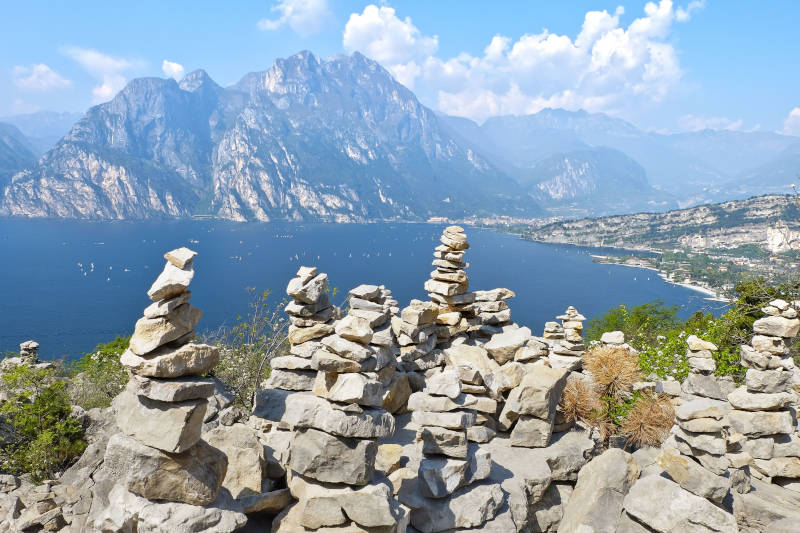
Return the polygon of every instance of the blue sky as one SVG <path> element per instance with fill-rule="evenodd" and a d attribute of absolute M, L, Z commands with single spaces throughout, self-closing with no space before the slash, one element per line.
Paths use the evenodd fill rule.
<path fill-rule="evenodd" d="M 649 3 L 638 1 L 518 1 L 494 2 L 459 0 L 366 2 L 323 0 L 285 0 L 257 2 L 164 1 L 114 2 L 103 1 L 57 2 L 31 0 L 5 3 L 0 24 L 0 116 L 40 110 L 83 111 L 91 105 L 110 99 L 130 79 L 141 76 L 179 76 L 202 67 L 221 85 L 230 85 L 247 72 L 268 69 L 274 60 L 307 49 L 322 57 L 358 50 L 380 62 L 433 109 L 482 121 L 492 115 L 533 113 L 547 106 L 606 112 L 651 130 L 686 131 L 704 127 L 786 132 L 800 136 L 800 40 L 795 24 L 800 18 L 800 2 L 793 1 L 663 0 Z"/>

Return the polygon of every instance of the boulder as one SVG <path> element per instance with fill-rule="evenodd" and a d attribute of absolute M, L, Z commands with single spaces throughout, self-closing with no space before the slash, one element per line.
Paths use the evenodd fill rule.
<path fill-rule="evenodd" d="M 363 485 L 368 484 L 372 476 L 377 448 L 376 441 L 339 437 L 311 428 L 298 430 L 292 438 L 289 466 L 299 474 L 319 481 L 352 485 Z"/>
<path fill-rule="evenodd" d="M 216 387 L 214 380 L 210 378 L 192 377 L 186 377 L 167 379 L 150 378 L 143 376 L 132 374 L 127 386 L 130 392 L 137 395 L 164 402 L 178 402 L 206 398 L 214 394 Z"/>
<path fill-rule="evenodd" d="M 321 273 L 310 279 L 305 276 L 291 279 L 286 290 L 288 296 L 298 302 L 305 304 L 315 304 L 327 291 L 327 274 Z"/>
<path fill-rule="evenodd" d="M 172 403 L 162 402 L 133 394 L 126 390 L 116 397 L 113 403 L 117 416 L 117 424 L 122 432 L 146 445 L 168 452 L 179 453 L 187 450 L 196 444 L 200 439 L 202 427 L 207 401 L 203 399 Z"/>
<path fill-rule="evenodd" d="M 167 343 L 178 339 L 191 332 L 199 321 L 203 312 L 187 302 L 175 308 L 170 314 L 153 318 L 142 317 L 136 322 L 133 334 L 130 339 L 129 350 L 138 355 L 144 355 Z"/>
<path fill-rule="evenodd" d="M 334 402 L 347 403 L 357 403 L 358 405 L 380 407 L 383 403 L 384 386 L 381 382 L 362 373 L 347 373 L 341 374 L 325 372 L 318 372 L 313 385 L 313 390 L 316 395 Z"/>
<path fill-rule="evenodd" d="M 183 267 L 179 267 L 168 260 L 163 270 L 147 292 L 150 299 L 154 301 L 166 299 L 174 297 L 184 292 L 193 279 L 194 271 L 191 264 L 187 264 Z"/>
<path fill-rule="evenodd" d="M 657 459 L 657 463 L 669 477 L 683 488 L 696 495 L 720 505 L 730 489 L 730 480 L 722 476 L 718 476 L 707 470 L 691 459 L 678 453 L 678 450 L 666 448 Z"/>
<path fill-rule="evenodd" d="M 790 319 L 779 316 L 767 316 L 757 320 L 753 323 L 753 330 L 755 334 L 778 337 L 789 338 L 796 337 L 800 329 L 800 319 Z"/>
<path fill-rule="evenodd" d="M 337 322 L 335 328 L 336 333 L 345 339 L 361 343 L 362 344 L 367 344 L 371 341 L 373 333 L 369 321 L 363 318 L 349 314 Z"/>
<path fill-rule="evenodd" d="M 732 410 L 728 416 L 731 426 L 733 430 L 744 435 L 752 437 L 780 434 L 790 434 L 794 432 L 795 428 L 795 420 L 789 411 L 754 412 L 750 411 Z"/>
<path fill-rule="evenodd" d="M 658 532 L 675 532 L 679 531 L 733 533 L 740 531 L 733 516 L 705 499 L 681 488 L 677 483 L 660 476 L 646 476 L 635 482 L 624 499 L 624 510 L 639 522 Z"/>
<path fill-rule="evenodd" d="M 133 373 L 142 376 L 157 378 L 176 378 L 189 375 L 197 375 L 205 373 L 212 369 L 219 362 L 219 352 L 216 347 L 204 344 L 190 343 L 178 347 L 163 346 L 149 353 L 145 356 L 140 356 L 129 349 L 122 354 L 120 362 Z"/>
<path fill-rule="evenodd" d="M 364 408 L 357 412 L 348 412 L 335 408 L 329 401 L 308 392 L 293 395 L 281 417 L 281 421 L 293 428 L 314 428 L 337 436 L 359 438 L 382 438 L 391 436 L 394 432 L 395 427 L 394 416 L 381 409 Z"/>
<path fill-rule="evenodd" d="M 438 427 L 421 427 L 417 433 L 417 440 L 422 441 L 422 453 L 426 455 L 445 455 L 449 457 L 458 458 L 462 459 L 467 457 L 467 443 L 466 432 L 463 430 L 454 430 Z"/>
<path fill-rule="evenodd" d="M 749 392 L 758 393 L 768 393 L 768 394 L 785 392 L 788 388 L 791 382 L 794 373 L 781 369 L 763 370 L 751 369 L 746 370 L 745 381 L 745 386 Z"/>
<path fill-rule="evenodd" d="M 261 493 L 263 479 L 267 474 L 261 470 L 267 465 L 263 446 L 252 429 L 242 423 L 237 423 L 230 426 L 220 426 L 212 430 L 205 435 L 206 441 L 226 456 L 228 466 L 223 485 L 231 494 L 235 498 Z"/>
<path fill-rule="evenodd" d="M 768 394 L 769 393 L 754 393 L 748 392 L 747 388 L 743 386 L 738 388 L 733 392 L 728 395 L 728 400 L 735 409 L 751 411 L 768 411 L 780 409 L 789 405 L 793 402 L 794 396 L 788 392 Z"/>
<path fill-rule="evenodd" d="M 107 446 L 103 467 L 107 475 L 123 484 L 130 491 L 149 500 L 166 500 L 201 506 L 211 504 L 216 498 L 225 477 L 228 466 L 225 454 L 211 445 L 201 440 L 197 445 L 182 453 L 167 453 L 140 443 L 136 440 L 122 434 L 116 434 L 110 438 Z"/>
<path fill-rule="evenodd" d="M 564 510 L 559 529 L 563 531 L 585 531 L 614 533 L 623 505 L 623 500 L 629 489 L 638 478 L 640 473 L 640 467 L 631 454 L 612 448 L 590 461 L 578 474 L 578 479 L 571 497 Z"/>
<path fill-rule="evenodd" d="M 465 487 L 457 491 L 448 498 L 428 500 L 428 505 L 411 511 L 411 525 L 422 533 L 431 533 L 456 529 L 477 528 L 493 518 L 500 508 L 504 500 L 504 494 L 499 484 L 485 484 Z"/>
<path fill-rule="evenodd" d="M 545 447 L 549 444 L 553 429 L 553 417 L 549 420 L 544 420 L 531 416 L 521 415 L 515 424 L 510 436 L 510 443 L 512 446 L 527 447 Z"/>
<path fill-rule="evenodd" d="M 485 344 L 485 348 L 494 359 L 498 363 L 502 365 L 508 361 L 512 361 L 518 349 L 522 347 L 529 339 L 532 336 L 530 328 L 525 327 L 520 328 L 493 335 L 489 342 Z"/>
<path fill-rule="evenodd" d="M 293 370 L 271 369 L 269 377 L 264 384 L 264 388 L 276 389 L 280 389 L 292 391 L 307 391 L 313 388 L 318 372 L 311 370 Z"/>

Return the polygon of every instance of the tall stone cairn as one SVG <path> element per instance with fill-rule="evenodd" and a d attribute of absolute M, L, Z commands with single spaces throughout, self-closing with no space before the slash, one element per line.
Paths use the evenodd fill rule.
<path fill-rule="evenodd" d="M 34 364 L 38 363 L 38 357 L 39 343 L 33 340 L 29 340 L 20 344 L 20 348 L 19 355 L 25 362 L 30 364 Z"/>
<path fill-rule="evenodd" d="M 310 359 L 312 367 L 317 372 L 312 392 L 293 393 L 285 397 L 285 409 L 280 421 L 293 429 L 287 467 L 287 483 L 293 497 L 299 501 L 275 518 L 272 531 L 304 532 L 326 527 L 340 527 L 355 531 L 364 528 L 379 528 L 385 532 L 403 531 L 407 518 L 406 512 L 393 497 L 391 486 L 385 477 L 376 475 L 375 462 L 379 438 L 392 437 L 395 428 L 394 417 L 382 407 L 386 391 L 392 382 L 396 361 L 394 338 L 388 324 L 394 304 L 387 289 L 372 285 L 362 285 L 350 292 L 350 309 L 347 315 L 335 322 L 332 334 L 324 337 Z"/>
<path fill-rule="evenodd" d="M 411 507 L 411 524 L 419 531 L 431 532 L 478 527 L 495 516 L 503 501 L 503 494 L 498 483 L 473 485 L 489 476 L 492 464 L 490 453 L 468 443 L 467 429 L 474 424 L 478 415 L 479 402 L 496 404 L 487 398 L 482 400 L 462 392 L 458 369 L 449 368 L 427 379 L 425 391 L 413 393 L 409 401 L 413 424 L 417 426 L 417 437 L 422 457 L 419 463 L 417 479 L 400 487 L 398 496 L 403 503 Z"/>
<path fill-rule="evenodd" d="M 585 347 L 582 333 L 583 329 L 583 322 L 587 319 L 572 306 L 569 306 L 563 315 L 556 317 L 561 323 L 550 322 L 546 323 L 543 337 L 550 342 L 550 365 L 555 368 L 566 368 L 570 370 L 580 370 L 582 366 L 582 357 L 585 351 Z"/>
<path fill-rule="evenodd" d="M 185 503 L 202 506 L 214 503 L 227 470 L 227 460 L 224 454 L 201 439 L 201 431 L 208 398 L 214 393 L 215 385 L 213 379 L 200 377 L 214 368 L 219 359 L 219 351 L 213 346 L 192 342 L 202 312 L 190 304 L 191 293 L 187 289 L 194 275 L 193 262 L 196 253 L 184 247 L 165 253 L 166 266 L 147 293 L 153 303 L 144 310 L 143 317 L 136 322 L 129 348 L 121 357 L 121 362 L 131 375 L 127 387 L 114 401 L 117 423 L 122 432 L 109 439 L 103 467 L 116 475 L 119 482 L 129 491 L 146 499 Z"/>
<path fill-rule="evenodd" d="M 431 278 L 425 283 L 424 288 L 429 294 L 431 300 L 438 304 L 453 305 L 462 305 L 457 297 L 468 292 L 469 284 L 465 269 L 470 265 L 464 262 L 464 255 L 469 246 L 463 227 L 457 226 L 449 226 L 444 230 L 440 240 L 441 244 L 437 246 L 434 252 L 434 260 L 432 264 L 437 268 L 431 273 Z"/>
<path fill-rule="evenodd" d="M 436 349 L 438 328 L 436 322 L 439 310 L 438 306 L 434 303 L 417 300 L 411 300 L 409 306 L 403 308 L 399 316 L 392 317 L 391 322 L 392 329 L 399 345 L 398 368 L 406 373 L 412 390 L 420 390 L 424 385 L 425 372 L 440 367 L 445 363 L 441 350 Z"/>
<path fill-rule="evenodd" d="M 800 332 L 800 321 L 797 317 L 797 310 L 784 300 L 775 300 L 762 310 L 768 315 L 754 322 L 754 334 L 750 345 L 741 346 L 740 361 L 747 369 L 744 385 L 729 394 L 727 398 L 733 408 L 728 415 L 732 433 L 742 436 L 738 441 L 738 449 L 752 457 L 751 475 L 800 491 L 800 440 L 797 435 L 797 421 L 794 409 L 795 396 L 790 389 L 795 368 L 789 349 L 791 341 Z"/>
<path fill-rule="evenodd" d="M 296 275 L 288 284 L 286 291 L 291 300 L 285 309 L 290 318 L 291 323 L 288 334 L 290 349 L 290 355 L 275 358 L 270 361 L 271 374 L 264 386 L 268 388 L 293 391 L 311 390 L 317 373 L 312 367 L 312 355 L 323 346 L 318 340 L 333 333 L 333 323 L 338 310 L 331 305 L 328 293 L 328 279 L 326 273 L 318 273 L 316 268 L 303 266 L 298 270 Z"/>
<path fill-rule="evenodd" d="M 727 455 L 727 431 L 728 422 L 727 415 L 731 408 L 727 403 L 716 398 L 716 389 L 709 387 L 695 390 L 694 398 L 680 405 L 676 410 L 676 423 L 672 430 L 678 450 L 682 455 L 693 457 L 706 469 L 716 475 L 723 475 L 731 465 Z M 719 348 L 712 343 L 692 335 L 687 338 L 688 347 L 686 355 L 689 363 L 691 376 L 701 376 L 710 381 L 714 379 L 713 375 L 716 369 L 713 354 Z"/>

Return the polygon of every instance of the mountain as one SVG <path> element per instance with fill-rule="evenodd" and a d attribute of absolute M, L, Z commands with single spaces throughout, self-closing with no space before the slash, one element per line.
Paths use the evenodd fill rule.
<path fill-rule="evenodd" d="M 644 169 L 636 161 L 619 151 L 603 147 L 579 149 L 546 157 L 533 165 L 519 180 L 523 186 L 527 186 L 533 197 L 549 208 L 565 205 L 579 208 L 588 204 L 593 207 L 587 214 L 606 214 L 630 212 L 639 209 L 661 210 L 677 206 L 675 202 L 650 186 Z"/>
<path fill-rule="evenodd" d="M 57 141 L 70 131 L 72 127 L 81 117 L 80 113 L 44 111 L 39 111 L 33 113 L 23 114 L 4 117 L 0 117 L 0 121 L 14 125 L 21 131 L 33 146 L 37 158 L 55 145 Z"/>
<path fill-rule="evenodd" d="M 770 252 L 779 252 L 789 250 L 800 250 L 800 198 L 795 195 L 769 195 L 660 213 L 642 213 L 558 222 L 532 229 L 527 237 L 537 241 L 588 246 L 608 246 L 631 249 L 650 249 L 670 250 L 678 248 L 706 251 L 713 249 L 735 249 L 743 246 L 754 245 Z"/>
<path fill-rule="evenodd" d="M 784 149 L 771 160 L 763 164 L 739 174 L 737 178 L 731 185 L 729 190 L 742 197 L 754 194 L 754 191 L 761 193 L 772 193 L 785 192 L 793 187 L 800 186 L 800 142 Z"/>
<path fill-rule="evenodd" d="M 500 213 L 527 217 L 541 212 L 516 183 L 471 146 L 451 136 L 436 115 L 378 64 L 357 53 L 321 61 L 308 51 L 277 61 L 268 71 L 247 74 L 233 87 L 221 88 L 202 71 L 193 72 L 178 84 L 172 79 L 145 78 L 133 80 L 110 102 L 93 107 L 34 167 L 16 175 L 0 201 L 0 214 L 18 216 L 49 216 L 116 219 L 209 214 L 233 220 L 361 220 Z"/>
<path fill-rule="evenodd" d="M 0 122 L 0 189 L 8 182 L 13 174 L 35 163 L 36 158 L 34 154 L 34 148 L 26 137 L 13 125 Z"/>

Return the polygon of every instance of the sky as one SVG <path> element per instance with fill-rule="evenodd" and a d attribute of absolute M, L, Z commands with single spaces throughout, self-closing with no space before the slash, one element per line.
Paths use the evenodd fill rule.
<path fill-rule="evenodd" d="M 535 113 L 547 107 L 605 113 L 628 120 L 644 129 L 666 132 L 693 131 L 702 128 L 771 131 L 800 136 L 800 36 L 795 25 L 800 18 L 800 3 L 794 0 L 761 2 L 739 0 L 559 1 L 396 0 L 375 3 L 347 0 L 279 0 L 226 2 L 194 0 L 119 2 L 84 0 L 77 2 L 28 1 L 4 2 L 0 31 L 0 117 L 43 110 L 82 112 L 92 105 L 110 100 L 130 79 L 143 76 L 180 77 L 200 67 L 223 87 L 237 82 L 246 72 L 267 70 L 275 60 L 307 49 L 321 58 L 358 51 L 384 65 L 396 79 L 413 90 L 423 103 L 442 113 L 468 117 L 479 122 L 496 115 Z"/>

